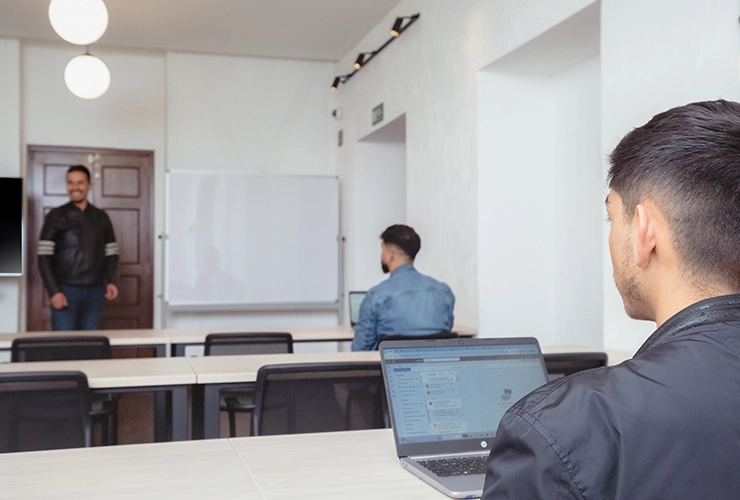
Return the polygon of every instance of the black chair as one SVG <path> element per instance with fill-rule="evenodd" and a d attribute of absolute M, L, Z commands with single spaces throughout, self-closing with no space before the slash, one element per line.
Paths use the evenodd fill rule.
<path fill-rule="evenodd" d="M 259 332 L 261 333 L 226 333 L 210 334 L 206 336 L 204 356 L 267 354 L 293 353 L 293 339 L 290 333 Z M 251 413 L 254 408 L 252 401 L 255 383 L 237 386 L 221 392 L 220 411 L 228 411 L 229 417 L 229 427 L 230 437 L 236 437 L 236 413 Z"/>
<path fill-rule="evenodd" d="M 451 339 L 458 338 L 458 334 L 454 332 L 443 331 L 434 334 L 417 336 L 395 335 L 381 335 L 379 338 L 379 343 L 385 341 L 412 340 L 446 339 Z"/>
<path fill-rule="evenodd" d="M 11 362 L 32 362 L 78 360 L 111 359 L 112 355 L 109 339 L 103 336 L 50 336 L 48 337 L 30 337 L 14 339 L 11 348 Z M 90 416 L 93 420 L 102 423 L 103 445 L 117 444 L 117 403 L 120 395 L 100 395 L 91 398 L 92 411 Z"/>
<path fill-rule="evenodd" d="M 386 401 L 381 367 L 378 362 L 346 362 L 342 363 L 324 363 L 265 365 L 258 371 L 254 398 L 255 406 L 252 416 L 252 435 L 268 435 L 339 431 L 382 428 L 386 427 Z"/>
<path fill-rule="evenodd" d="M 549 381 L 585 370 L 606 366 L 608 362 L 608 357 L 606 353 L 602 352 L 587 352 L 583 353 L 560 353 L 544 354 L 544 358 L 548 374 Z"/>
<path fill-rule="evenodd" d="M 66 372 L 0 373 L 0 452 L 17 452 L 82 447 L 89 447 L 91 443 L 90 402 L 86 374 L 72 371 Z"/>

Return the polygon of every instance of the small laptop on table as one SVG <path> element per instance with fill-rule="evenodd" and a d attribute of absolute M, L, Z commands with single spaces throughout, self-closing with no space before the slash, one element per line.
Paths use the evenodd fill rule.
<path fill-rule="evenodd" d="M 454 498 L 474 498 L 481 497 L 491 443 L 504 412 L 519 399 L 548 381 L 543 355 L 535 338 L 462 339 L 418 340 L 382 342 L 379 347 L 382 367 L 398 458 L 403 467 L 441 491 Z"/>
<path fill-rule="evenodd" d="M 367 293 L 366 291 L 349 291 L 349 301 L 350 321 L 352 328 L 356 325 L 359 320 L 360 310 L 361 305 Z"/>

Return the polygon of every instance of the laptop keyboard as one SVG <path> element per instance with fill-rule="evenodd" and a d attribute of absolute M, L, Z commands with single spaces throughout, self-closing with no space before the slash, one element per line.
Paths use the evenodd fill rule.
<path fill-rule="evenodd" d="M 482 455 L 478 456 L 464 457 L 455 458 L 441 459 L 418 461 L 419 464 L 440 477 L 458 476 L 480 474 L 485 474 L 487 466 L 487 455 Z"/>

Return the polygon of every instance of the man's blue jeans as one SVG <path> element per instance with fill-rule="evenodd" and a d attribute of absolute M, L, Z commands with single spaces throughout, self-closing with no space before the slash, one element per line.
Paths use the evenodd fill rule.
<path fill-rule="evenodd" d="M 68 306 L 58 310 L 52 307 L 51 312 L 52 329 L 56 331 L 87 330 L 94 330 L 98 329 L 104 305 L 106 289 L 105 285 L 88 287 L 82 286 L 60 285 L 61 290 L 67 298 Z"/>

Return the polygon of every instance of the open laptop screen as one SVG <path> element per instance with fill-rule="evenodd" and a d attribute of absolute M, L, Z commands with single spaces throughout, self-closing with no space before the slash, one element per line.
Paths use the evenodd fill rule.
<path fill-rule="evenodd" d="M 421 347 L 385 347 L 382 351 L 396 435 L 399 444 L 452 441 L 493 437 L 501 418 L 507 409 L 522 397 L 547 381 L 537 342 L 529 343 L 498 345 L 453 345 Z"/>
<path fill-rule="evenodd" d="M 367 292 L 357 292 L 353 291 L 349 293 L 349 306 L 351 327 L 352 326 L 356 325 L 359 320 L 360 308 L 363 301 L 365 297 Z"/>

